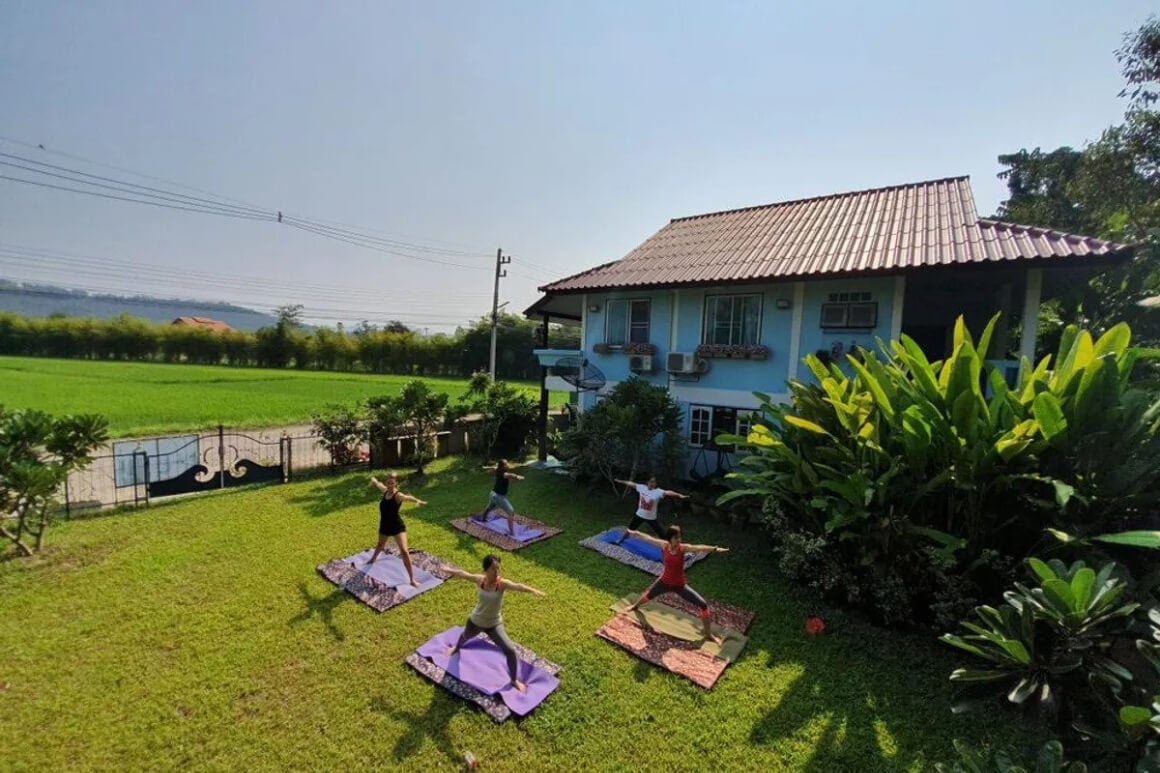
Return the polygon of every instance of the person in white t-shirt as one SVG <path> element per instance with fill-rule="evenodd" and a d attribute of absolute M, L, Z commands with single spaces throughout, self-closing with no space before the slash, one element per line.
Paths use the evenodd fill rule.
<path fill-rule="evenodd" d="M 628 530 L 637 530 L 645 524 L 662 539 L 666 538 L 665 532 L 658 519 L 658 503 L 666 497 L 681 499 L 688 499 L 687 495 L 674 491 L 659 489 L 656 477 L 648 477 L 647 484 L 643 485 L 632 481 L 616 479 L 616 482 L 635 489 L 639 496 L 638 507 L 626 531 L 622 534 L 617 543 L 623 542 L 628 535 Z"/>

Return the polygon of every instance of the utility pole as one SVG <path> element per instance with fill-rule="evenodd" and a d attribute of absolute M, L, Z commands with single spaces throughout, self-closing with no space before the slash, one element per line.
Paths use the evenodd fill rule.
<path fill-rule="evenodd" d="M 511 262 L 510 256 L 504 256 L 500 247 L 497 252 L 494 284 L 493 305 L 491 319 L 491 335 L 489 369 L 490 377 L 494 383 L 496 376 L 496 358 L 499 297 L 499 283 L 501 278 L 506 277 L 506 271 L 503 267 Z"/>

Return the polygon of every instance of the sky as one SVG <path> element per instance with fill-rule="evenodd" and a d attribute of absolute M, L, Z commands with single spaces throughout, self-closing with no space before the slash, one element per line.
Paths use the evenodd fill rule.
<path fill-rule="evenodd" d="M 635 2 L 306 2 L 279 0 L 226 3 L 3 0 L 0 17 L 0 152 L 187 194 L 176 184 L 409 244 L 390 255 L 270 222 L 211 216 L 90 197 L 0 180 L 0 266 L 0 277 L 46 280 L 69 286 L 240 302 L 260 308 L 301 302 L 314 322 L 400 319 L 423 330 L 446 331 L 490 312 L 495 249 L 513 256 L 499 298 L 521 312 L 546 282 L 623 256 L 676 216 L 969 173 L 981 215 L 991 214 L 1005 195 L 996 156 L 1027 147 L 1083 146 L 1124 114 L 1116 47 L 1155 7 L 1135 0 L 1029 0 L 966 3 L 878 0 L 873 3 Z M 35 176 L 0 165 L 1 175 Z"/>

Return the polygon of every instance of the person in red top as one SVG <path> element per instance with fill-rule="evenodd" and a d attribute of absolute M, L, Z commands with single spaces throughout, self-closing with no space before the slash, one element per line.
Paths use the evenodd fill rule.
<path fill-rule="evenodd" d="M 681 528 L 672 524 L 667 531 L 668 541 L 660 540 L 640 532 L 629 530 L 629 534 L 660 547 L 663 561 L 663 571 L 660 577 L 644 591 L 639 600 L 626 609 L 624 614 L 629 614 L 651 599 L 668 592 L 675 593 L 700 608 L 704 639 L 720 643 L 721 638 L 713 635 L 711 629 L 711 615 L 709 606 L 705 599 L 687 584 L 685 573 L 685 554 L 695 552 L 723 553 L 728 552 L 728 548 L 709 545 L 693 544 L 682 544 L 681 539 Z"/>

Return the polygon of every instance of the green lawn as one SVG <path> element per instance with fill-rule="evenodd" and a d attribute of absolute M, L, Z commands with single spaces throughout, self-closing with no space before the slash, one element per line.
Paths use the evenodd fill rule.
<path fill-rule="evenodd" d="M 452 582 L 379 615 L 316 575 L 315 565 L 369 547 L 377 527 L 376 494 L 359 475 L 207 495 L 142 511 L 64 523 L 54 528 L 44 555 L 0 562 L 0 701 L 6 743 L 0 767 L 17 770 L 153 769 L 272 770 L 454 769 L 469 749 L 487 770 L 794 770 L 823 771 L 930 770 L 933 761 L 950 758 L 953 736 L 986 741 L 999 723 L 979 716 L 955 717 L 948 711 L 950 658 L 931 637 L 900 636 L 827 611 L 831 633 L 813 640 L 801 628 L 812 608 L 801 591 L 769 572 L 760 536 L 689 516 L 682 518 L 689 540 L 728 543 L 734 552 L 711 558 L 691 570 L 691 583 L 704 594 L 757 610 L 747 650 L 710 692 L 647 664 L 593 635 L 615 599 L 646 586 L 647 575 L 577 546 L 576 541 L 626 519 L 633 503 L 586 495 L 559 477 L 533 472 L 511 489 L 520 510 L 565 528 L 565 534 L 504 557 L 504 575 L 545 589 L 545 600 L 515 593 L 505 603 L 505 619 L 513 638 L 563 666 L 560 689 L 526 719 L 496 726 L 488 717 L 412 672 L 401 659 L 432 634 L 463 622 L 475 599 L 468 583 Z M 405 510 L 412 545 L 471 568 L 491 549 L 447 525 L 483 503 L 490 478 L 476 468 L 443 462 L 419 493 L 430 506 Z"/>
<path fill-rule="evenodd" d="M 214 428 L 220 423 L 230 427 L 255 428 L 309 422 L 311 413 L 329 403 L 352 403 L 371 396 L 397 393 L 411 377 L 264 369 L 243 369 L 175 364 L 133 363 L 12 357 L 0 357 L 0 404 L 10 408 L 34 408 L 53 413 L 100 413 L 109 419 L 112 436 L 121 437 Z M 426 378 L 436 391 L 447 392 L 454 400 L 467 389 L 465 380 Z M 527 393 L 538 399 L 539 385 L 526 384 Z M 553 405 L 563 404 L 567 394 L 553 393 Z"/>

